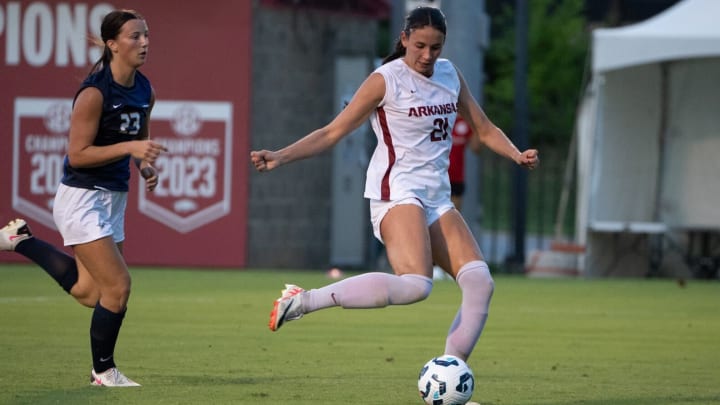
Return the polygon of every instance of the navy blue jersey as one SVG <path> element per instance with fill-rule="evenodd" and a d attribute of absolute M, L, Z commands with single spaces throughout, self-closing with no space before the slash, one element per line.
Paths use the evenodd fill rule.
<path fill-rule="evenodd" d="M 141 128 L 146 124 L 152 91 L 149 79 L 136 70 L 134 85 L 130 87 L 125 87 L 117 83 L 113 79 L 110 66 L 106 65 L 99 71 L 92 74 L 85 79 L 75 97 L 84 89 L 88 87 L 95 87 L 101 91 L 103 98 L 103 106 L 98 131 L 93 142 L 93 146 L 105 146 L 137 139 Z M 66 185 L 73 187 L 93 189 L 99 188 L 114 191 L 128 191 L 130 174 L 129 162 L 131 157 L 128 155 L 122 159 L 102 166 L 87 168 L 75 168 L 70 165 L 67 155 L 64 161 L 64 175 L 61 182 Z"/>

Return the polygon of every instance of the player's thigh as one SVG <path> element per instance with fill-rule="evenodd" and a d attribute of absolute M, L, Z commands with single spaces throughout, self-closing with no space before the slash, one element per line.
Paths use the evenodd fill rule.
<path fill-rule="evenodd" d="M 74 251 L 77 258 L 95 282 L 101 291 L 110 288 L 129 288 L 130 282 L 130 276 L 125 262 L 118 247 L 111 236 L 109 236 L 94 241 L 74 246 Z"/>
<path fill-rule="evenodd" d="M 392 207 L 385 215 L 380 225 L 381 234 L 385 244 L 388 261 L 396 274 L 421 274 L 430 277 L 432 273 L 432 263 L 430 247 L 430 242 L 424 210 L 419 206 L 411 204 L 403 204 Z"/>
<path fill-rule="evenodd" d="M 468 262 L 478 260 L 484 260 L 480 249 L 468 226 L 461 215 L 457 210 L 451 209 L 444 214 L 435 222 L 430 227 L 430 235 L 432 246 L 432 255 L 434 262 L 450 273 L 455 276 L 461 267 Z"/>

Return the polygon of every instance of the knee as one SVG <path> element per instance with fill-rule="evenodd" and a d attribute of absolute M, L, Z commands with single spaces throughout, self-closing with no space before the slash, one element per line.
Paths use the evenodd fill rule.
<path fill-rule="evenodd" d="M 427 284 L 422 288 L 419 291 L 417 297 L 418 297 L 417 301 L 422 301 L 428 298 L 432 292 L 433 284 L 432 280 L 429 280 Z"/>
<path fill-rule="evenodd" d="M 495 286 L 494 280 L 489 271 L 486 271 L 478 282 L 483 288 L 488 290 L 490 293 L 494 292 Z"/>
<path fill-rule="evenodd" d="M 495 284 L 492 276 L 487 265 L 483 262 L 472 262 L 465 265 L 460 271 L 456 279 L 461 288 L 469 288 L 473 290 L 478 290 L 490 295 L 494 292 Z"/>
<path fill-rule="evenodd" d="M 123 306 L 127 303 L 131 292 L 131 282 L 129 276 L 113 284 L 102 289 L 101 293 L 103 301 L 108 300 L 112 302 L 116 305 Z"/>
<path fill-rule="evenodd" d="M 126 283 L 122 283 L 117 289 L 116 293 L 120 300 L 126 303 L 128 301 L 131 291 L 131 283 L 129 279 L 128 279 Z"/>
<path fill-rule="evenodd" d="M 433 287 L 433 280 L 428 277 L 412 274 L 401 275 L 408 285 L 408 290 L 412 291 L 409 295 L 409 303 L 419 302 L 429 297 Z"/>

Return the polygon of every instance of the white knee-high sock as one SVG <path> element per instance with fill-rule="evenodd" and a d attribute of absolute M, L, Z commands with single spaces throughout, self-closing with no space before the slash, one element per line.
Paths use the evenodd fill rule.
<path fill-rule="evenodd" d="M 494 289 L 494 283 L 487 264 L 482 261 L 474 261 L 466 264 L 459 271 L 456 280 L 462 292 L 462 301 L 461 306 L 451 326 L 446 340 L 445 353 L 467 360 L 481 334 L 488 316 L 489 306 Z"/>
<path fill-rule="evenodd" d="M 427 298 L 431 291 L 433 284 L 432 279 L 421 275 L 407 274 L 399 276 L 386 273 L 374 272 L 351 277 L 318 289 L 313 289 L 305 292 L 302 298 L 303 313 L 308 313 L 321 309 L 336 306 L 340 306 L 344 308 L 380 308 L 390 305 L 401 305 L 410 304 Z"/>

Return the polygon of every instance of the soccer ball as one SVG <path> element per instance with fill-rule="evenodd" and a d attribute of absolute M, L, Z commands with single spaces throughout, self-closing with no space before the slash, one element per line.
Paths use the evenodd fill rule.
<path fill-rule="evenodd" d="M 444 355 L 434 358 L 427 362 L 420 371 L 418 381 L 418 388 L 421 399 L 428 405 L 463 405 L 467 403 L 472 396 L 474 389 L 474 379 L 473 372 L 464 361 L 457 357 L 449 355 Z"/>

